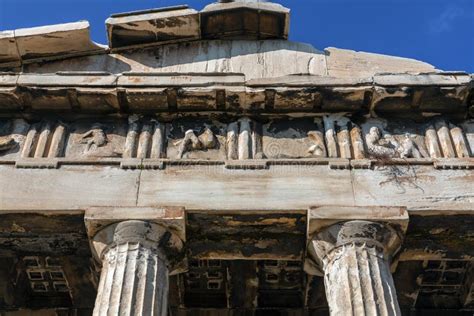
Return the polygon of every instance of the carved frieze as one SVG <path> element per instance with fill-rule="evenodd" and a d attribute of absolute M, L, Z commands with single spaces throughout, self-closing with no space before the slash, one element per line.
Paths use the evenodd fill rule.
<path fill-rule="evenodd" d="M 70 125 L 70 131 L 65 152 L 65 157 L 76 159 L 84 159 L 110 157 L 122 157 L 125 139 L 126 127 L 126 121 L 106 121 L 100 122 L 87 120 L 89 121 L 77 121 Z"/>
<path fill-rule="evenodd" d="M 193 159 L 216 160 L 226 160 L 226 144 L 227 124 L 215 121 L 209 121 L 182 119 L 184 120 L 176 120 L 168 124 L 167 135 L 167 159 Z"/>
<path fill-rule="evenodd" d="M 21 146 L 23 145 L 29 125 L 27 122 L 21 119 L 14 120 L 10 120 L 0 121 L 0 157 L 5 158 L 17 158 L 20 154 Z"/>
<path fill-rule="evenodd" d="M 474 140 L 474 121 L 451 121 L 436 117 L 421 122 L 368 118 L 356 118 L 338 114 L 314 117 L 259 119 L 245 117 L 231 120 L 211 120 L 199 118 L 181 118 L 166 121 L 155 117 L 131 116 L 127 119 L 87 119 L 70 122 L 59 120 L 26 121 L 21 119 L 0 121 L 0 157 L 8 159 L 26 159 L 59 158 L 78 160 L 87 160 L 104 158 L 190 160 L 208 160 L 219 161 L 242 160 L 317 159 L 435 159 L 465 159 L 473 156 Z"/>
<path fill-rule="evenodd" d="M 33 122 L 29 127 L 21 152 L 21 158 L 27 159 L 28 158 L 50 158 L 63 157 L 64 155 L 65 143 L 67 128 L 63 122 L 50 120 L 46 120 L 38 122 Z"/>
<path fill-rule="evenodd" d="M 17 158 L 20 154 L 21 147 L 25 139 L 26 133 L 28 129 L 28 123 L 21 119 L 16 119 L 18 120 L 0 121 L 0 157 L 5 158 Z"/>
<path fill-rule="evenodd" d="M 10 136 L 5 136 L 1 138 L 0 139 L 0 151 L 7 151 L 13 148 L 17 145 L 14 139 Z"/>
<path fill-rule="evenodd" d="M 138 158 L 142 159 L 147 158 L 153 158 L 155 159 L 162 158 L 166 157 L 165 149 L 166 139 L 165 133 L 166 129 L 166 125 L 150 118 L 141 118 L 137 116 L 130 116 L 128 120 L 128 130 L 124 146 L 123 157 L 126 158 Z"/>
<path fill-rule="evenodd" d="M 472 144 L 469 144 L 468 139 L 472 138 L 472 123 L 467 122 L 457 125 L 440 118 L 434 118 L 421 123 L 417 123 L 406 121 L 389 121 L 377 119 L 369 119 L 362 125 L 366 143 L 366 147 L 369 157 L 376 158 L 464 158 L 472 157 Z"/>
<path fill-rule="evenodd" d="M 327 157 L 327 152 L 324 140 L 324 134 L 322 126 L 322 119 L 305 118 L 304 119 L 282 120 L 271 121 L 263 126 L 263 149 L 264 157 L 268 159 L 279 159 L 284 158 L 288 159 L 303 158 L 320 158 Z"/>

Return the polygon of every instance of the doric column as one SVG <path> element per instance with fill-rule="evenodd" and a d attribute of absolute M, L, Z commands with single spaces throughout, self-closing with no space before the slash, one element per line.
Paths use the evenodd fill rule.
<path fill-rule="evenodd" d="M 93 316 L 112 315 L 144 315 L 163 316 L 167 315 L 168 303 L 169 277 L 170 272 L 174 267 L 183 247 L 183 241 L 166 226 L 145 220 L 125 220 L 108 225 L 95 233 L 91 241 L 95 257 L 102 266 Z"/>
<path fill-rule="evenodd" d="M 321 227 L 319 231 L 313 234 L 308 246 L 308 254 L 315 267 L 321 271 L 324 276 L 326 295 L 331 315 L 401 315 L 390 266 L 392 257 L 400 248 L 404 230 L 387 222 L 362 220 L 349 220 L 332 223 L 328 226 Z"/>

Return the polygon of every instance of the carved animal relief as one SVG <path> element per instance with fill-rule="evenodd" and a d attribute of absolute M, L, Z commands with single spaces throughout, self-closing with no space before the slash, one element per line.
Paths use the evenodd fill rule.
<path fill-rule="evenodd" d="M 217 144 L 217 142 L 213 133 L 207 126 L 203 133 L 197 136 L 193 130 L 187 130 L 183 139 L 174 144 L 179 146 L 178 157 L 180 160 L 184 156 L 186 152 L 190 151 L 214 149 Z"/>
<path fill-rule="evenodd" d="M 167 155 L 168 159 L 194 159 L 217 160 L 225 160 L 226 154 L 226 124 L 218 122 L 202 121 L 197 121 L 193 122 L 188 120 L 179 120 L 168 124 L 167 135 L 168 140 Z"/>

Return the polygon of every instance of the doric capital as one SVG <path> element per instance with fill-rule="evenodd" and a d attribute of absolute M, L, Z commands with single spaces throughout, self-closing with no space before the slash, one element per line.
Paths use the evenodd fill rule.
<path fill-rule="evenodd" d="M 402 234 L 387 223 L 358 220 L 351 221 L 341 222 L 328 227 L 314 236 L 309 245 L 308 252 L 311 257 L 320 267 L 324 267 L 327 263 L 332 260 L 338 249 L 348 246 L 356 246 L 361 245 L 374 249 L 374 254 L 383 256 L 385 259 L 390 260 L 391 256 L 399 250 L 402 242 Z"/>
<path fill-rule="evenodd" d="M 100 264 L 108 250 L 123 244 L 137 244 L 155 252 L 164 260 L 169 263 L 170 267 L 175 273 L 180 272 L 183 256 L 183 250 L 185 239 L 185 217 L 183 209 L 139 208 L 92 208 L 86 211 L 85 221 L 94 257 Z"/>
<path fill-rule="evenodd" d="M 166 227 L 149 221 L 135 220 L 127 220 L 112 224 L 99 231 L 91 240 L 94 250 L 94 254 L 100 262 L 107 250 L 122 244 L 131 243 L 138 244 L 156 252 L 168 261 L 180 254 L 183 248 L 183 242 L 176 234 L 172 232 Z"/>
<path fill-rule="evenodd" d="M 307 259 L 305 263 L 305 268 L 308 273 L 322 275 L 324 268 L 337 254 L 339 249 L 350 246 L 363 246 L 373 250 L 374 255 L 380 256 L 389 262 L 401 247 L 408 224 L 408 215 L 405 209 L 398 208 L 376 207 L 322 207 L 310 209 L 308 213 L 308 238 Z"/>

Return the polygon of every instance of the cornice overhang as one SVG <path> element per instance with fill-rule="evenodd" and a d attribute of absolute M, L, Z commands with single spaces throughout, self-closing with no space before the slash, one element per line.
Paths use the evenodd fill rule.
<path fill-rule="evenodd" d="M 168 112 L 185 112 L 266 113 L 283 113 L 304 112 L 313 113 L 338 112 L 366 112 L 374 115 L 388 113 L 407 115 L 429 113 L 440 113 L 465 115 L 472 111 L 472 97 L 474 89 L 474 78 L 466 73 L 380 74 L 367 78 L 341 78 L 306 75 L 300 75 L 246 80 L 246 75 L 239 73 L 152 73 L 129 72 L 118 74 L 103 72 L 59 72 L 46 74 L 28 73 L 0 73 L 0 113 L 56 112 L 97 113 L 105 114 L 127 112 L 145 113 Z"/>
<path fill-rule="evenodd" d="M 106 53 L 106 47 L 93 42 L 90 37 L 90 27 L 89 22 L 85 21 L 76 22 L 13 30 L 0 31 L 0 69 L 9 69 L 19 67 L 26 64 L 62 59 L 81 56 L 101 54 Z"/>

